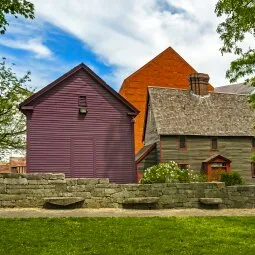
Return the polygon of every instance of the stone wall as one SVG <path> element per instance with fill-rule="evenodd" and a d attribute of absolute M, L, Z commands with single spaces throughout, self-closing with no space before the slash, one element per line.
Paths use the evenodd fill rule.
<path fill-rule="evenodd" d="M 65 178 L 64 174 L 0 174 L 0 207 L 44 207 L 46 198 L 61 197 L 70 198 L 77 197 L 84 198 L 83 207 L 92 208 L 113 208 L 111 207 L 121 208 L 126 205 L 145 204 L 155 203 L 157 208 L 199 208 L 201 205 L 201 198 L 220 198 L 222 202 L 220 208 L 251 208 L 255 207 L 255 185 L 225 187 L 225 183 L 207 183 L 151 184 L 117 184 L 109 183 L 109 179 L 71 179 Z"/>

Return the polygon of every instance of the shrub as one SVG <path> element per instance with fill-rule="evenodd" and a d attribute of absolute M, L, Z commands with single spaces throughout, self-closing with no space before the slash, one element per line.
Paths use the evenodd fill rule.
<path fill-rule="evenodd" d="M 221 182 L 225 182 L 225 185 L 228 186 L 237 185 L 241 185 L 243 184 L 243 180 L 241 176 L 238 172 L 234 171 L 227 173 L 226 172 L 221 174 L 220 182 L 221 180 Z"/>
<path fill-rule="evenodd" d="M 162 163 L 158 164 L 146 169 L 143 177 L 140 182 L 144 184 L 157 183 L 172 183 L 197 182 L 202 180 L 201 176 L 197 174 L 195 174 L 193 170 L 185 169 L 181 169 L 179 168 L 177 163 L 173 161 L 171 161 L 167 163 Z"/>

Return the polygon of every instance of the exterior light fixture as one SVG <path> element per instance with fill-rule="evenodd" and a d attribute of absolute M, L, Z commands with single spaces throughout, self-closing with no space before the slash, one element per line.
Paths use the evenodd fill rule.
<path fill-rule="evenodd" d="M 80 96 L 79 99 L 79 113 L 85 115 L 88 113 L 86 96 Z"/>

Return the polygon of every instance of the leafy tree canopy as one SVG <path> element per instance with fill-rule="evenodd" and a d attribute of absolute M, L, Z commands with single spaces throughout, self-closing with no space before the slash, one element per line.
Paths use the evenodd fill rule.
<path fill-rule="evenodd" d="M 20 15 L 26 18 L 34 19 L 34 5 L 31 3 L 25 0 L 0 0 L 0 33 L 3 34 L 6 32 L 6 29 L 8 25 L 9 25 L 7 19 L 6 21 L 6 16 L 7 14 L 11 14 L 15 16 L 15 18 L 18 18 L 18 15 Z"/>
<path fill-rule="evenodd" d="M 32 94 L 28 89 L 27 83 L 30 81 L 30 72 L 27 72 L 22 78 L 18 78 L 16 74 L 12 71 L 12 66 L 7 66 L 5 59 L 0 62 L 0 153 L 6 150 L 11 149 L 24 149 L 25 143 L 25 133 L 26 127 L 25 116 L 19 112 L 18 105 L 20 103 Z"/>
<path fill-rule="evenodd" d="M 227 71 L 226 77 L 230 79 L 230 82 L 234 82 L 241 78 L 245 77 L 248 79 L 245 81 L 255 86 L 255 51 L 254 47 L 255 31 L 255 0 L 219 0 L 215 8 L 215 12 L 218 17 L 223 17 L 226 19 L 218 25 L 217 30 L 223 43 L 223 45 L 220 50 L 221 50 L 222 54 L 227 53 L 233 53 L 237 55 L 237 59 L 231 62 L 230 67 Z M 244 40 L 251 37 L 250 45 L 244 47 Z"/>

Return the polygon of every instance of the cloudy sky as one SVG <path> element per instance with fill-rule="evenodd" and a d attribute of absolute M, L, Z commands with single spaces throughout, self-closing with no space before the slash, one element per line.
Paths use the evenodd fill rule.
<path fill-rule="evenodd" d="M 36 10 L 36 19 L 31 21 L 9 18 L 10 24 L 6 34 L 0 37 L 0 56 L 6 57 L 9 62 L 14 62 L 17 73 L 21 74 L 28 70 L 32 71 L 32 86 L 37 89 L 41 88 L 81 62 L 88 65 L 109 84 L 114 88 L 118 90 L 124 78 L 128 76 L 133 72 L 157 55 L 169 46 L 173 48 L 189 63 L 198 71 L 208 73 L 211 78 L 211 83 L 215 86 L 225 85 L 229 83 L 225 78 L 225 72 L 234 56 L 228 55 L 221 56 L 219 49 L 221 45 L 216 29 L 219 19 L 215 16 L 214 11 L 216 0 L 109 0 L 53 0 L 32 0 Z"/>

